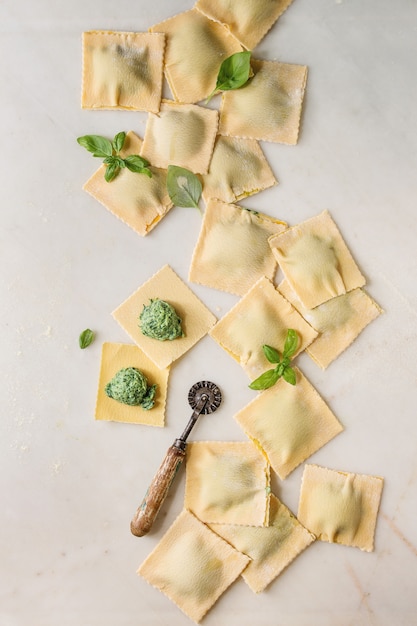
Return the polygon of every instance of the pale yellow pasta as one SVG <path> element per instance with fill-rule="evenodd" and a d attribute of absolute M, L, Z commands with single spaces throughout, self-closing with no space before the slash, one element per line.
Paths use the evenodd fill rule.
<path fill-rule="evenodd" d="M 308 309 L 312 309 L 332 298 L 346 293 L 365 284 L 365 279 L 360 272 L 353 258 L 336 225 L 328 211 L 324 211 L 318 215 L 288 229 L 284 232 L 271 237 L 269 242 L 273 252 L 288 282 L 304 307 Z"/>
<path fill-rule="evenodd" d="M 291 3 L 293 0 L 239 0 L 239 2 L 232 2 L 229 0 L 197 0 L 195 7 L 210 18 L 224 24 L 247 49 L 251 50 L 256 46 Z"/>
<path fill-rule="evenodd" d="M 274 277 L 277 265 L 267 239 L 274 233 L 280 232 L 286 228 L 286 224 L 263 214 L 220 201 L 212 199 L 207 204 L 198 240 L 192 258 L 188 280 L 238 295 L 244 295 L 259 278 L 265 276 L 270 279 Z"/>
<path fill-rule="evenodd" d="M 295 366 L 296 384 L 292 386 L 282 378 L 273 386 L 261 392 L 245 407 L 236 414 L 235 418 L 244 431 L 265 453 L 271 466 L 281 479 L 285 478 L 299 465 L 343 430 L 342 426 L 316 390 Z"/>
<path fill-rule="evenodd" d="M 297 143 L 298 139 L 302 107 L 307 76 L 307 68 L 301 65 L 287 64 L 274 61 L 263 61 L 252 59 L 251 63 L 254 75 L 246 84 L 237 90 L 225 91 L 222 96 L 219 127 L 219 133 L 223 135 L 252 138 L 266 141 L 293 145 Z"/>
<path fill-rule="evenodd" d="M 160 221 L 167 213 L 173 205 L 166 188 L 167 171 L 150 166 L 152 174 L 151 178 L 144 174 L 134 173 L 125 168 L 121 170 L 111 183 L 106 182 L 104 175 L 106 166 L 102 164 L 84 185 L 83 189 L 105 206 L 108 210 L 142 236 L 146 236 Z M 142 146 L 142 140 L 131 131 L 127 133 L 123 149 L 120 154 L 123 158 L 132 154 L 139 154 Z"/>
<path fill-rule="evenodd" d="M 140 566 L 137 573 L 153 586 L 162 592 L 172 601 L 190 618 L 198 623 L 223 593 L 238 577 L 250 561 L 249 557 L 242 554 L 213 532 L 190 512 L 183 510 L 150 554 Z"/>
<path fill-rule="evenodd" d="M 184 103 L 195 103 L 207 98 L 214 88 L 219 68 L 223 60 L 233 54 L 242 50 L 241 46 L 228 29 L 213 21 L 194 9 L 176 15 L 152 27 L 150 32 L 158 32 L 166 34 L 167 42 L 165 60 L 165 74 L 175 100 Z"/>
<path fill-rule="evenodd" d="M 307 347 L 306 351 L 309 355 L 323 370 L 346 349 L 347 349 L 367 325 L 381 314 L 382 310 L 369 296 L 363 289 L 357 288 L 345 294 L 331 299 L 313 309 L 305 309 L 289 285 L 288 281 L 283 280 L 278 287 L 279 291 L 290 301 L 300 313 L 319 333 L 318 337 Z"/>
<path fill-rule="evenodd" d="M 299 346 L 294 356 L 306 348 L 317 336 L 318 332 L 309 325 L 297 311 L 276 289 L 269 279 L 262 276 L 239 301 L 211 330 L 210 334 L 219 344 L 225 350 L 241 365 L 252 380 L 271 367 L 262 350 L 262 346 L 266 344 L 273 347 L 282 353 L 288 329 L 293 329 L 297 332 L 299 339 Z"/>
<path fill-rule="evenodd" d="M 197 174 L 204 174 L 208 171 L 218 126 L 218 111 L 191 104 L 180 104 L 164 101 L 161 105 L 159 114 L 149 114 L 141 153 L 154 167 L 167 168 L 170 164 L 186 168 Z"/>
<path fill-rule="evenodd" d="M 229 203 L 257 193 L 276 184 L 277 180 L 273 174 L 258 142 L 252 139 L 218 136 L 215 145 L 208 173 L 203 176 L 203 189 L 202 196 L 206 203 L 213 198 L 219 199 Z"/>
<path fill-rule="evenodd" d="M 132 339 L 155 364 L 158 368 L 165 368 L 183 355 L 203 337 L 216 322 L 216 318 L 201 301 L 168 265 L 165 265 L 154 275 L 143 284 L 111 314 Z M 184 335 L 173 340 L 162 341 L 143 335 L 139 323 L 139 316 L 144 306 L 148 305 L 151 299 L 161 299 L 172 305 L 181 320 L 181 325 Z"/>
<path fill-rule="evenodd" d="M 99 31 L 83 32 L 83 60 L 82 107 L 90 109 L 124 109 L 157 112 L 160 106 L 162 94 L 163 66 L 165 43 L 165 35 L 161 33 L 146 33 Z"/>
<path fill-rule="evenodd" d="M 95 413 L 95 420 L 114 421 L 163 427 L 165 423 L 165 413 L 169 368 L 159 369 L 137 346 L 128 344 L 105 342 L 102 347 L 102 351 L 97 395 Z M 141 370 L 147 379 L 149 386 L 156 384 L 155 404 L 152 409 L 145 410 L 139 406 L 130 406 L 119 402 L 107 396 L 105 392 L 105 387 L 120 369 L 131 367 Z"/>
<path fill-rule="evenodd" d="M 235 442 L 205 441 L 189 443 L 187 448 L 186 467 L 185 507 L 190 510 L 202 521 L 206 523 L 235 524 L 253 526 L 264 526 L 268 524 L 270 491 L 269 482 L 269 466 L 264 455 L 250 442 Z"/>
<path fill-rule="evenodd" d="M 381 477 L 332 470 L 315 465 L 306 465 L 304 469 L 299 503 L 298 516 L 302 524 L 312 532 L 319 540 L 356 547 L 368 552 L 372 551 L 374 547 L 374 537 L 379 506 L 382 493 L 383 481 Z"/>

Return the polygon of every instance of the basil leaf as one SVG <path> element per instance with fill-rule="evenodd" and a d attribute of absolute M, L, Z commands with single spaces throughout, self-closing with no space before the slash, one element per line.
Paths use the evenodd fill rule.
<path fill-rule="evenodd" d="M 173 165 L 168 165 L 167 182 L 167 191 L 173 203 L 179 207 L 192 207 L 199 208 L 198 203 L 201 197 L 202 187 L 201 182 L 195 174 L 184 168 Z"/>
<path fill-rule="evenodd" d="M 148 161 L 138 155 L 128 155 L 124 160 L 125 165 L 130 171 L 135 172 L 142 173 L 142 171 L 150 165 Z"/>
<path fill-rule="evenodd" d="M 97 135 L 85 135 L 77 138 L 77 142 L 91 153 L 96 157 L 106 157 L 112 155 L 113 151 L 112 143 L 107 139 L 101 136 Z"/>
<path fill-rule="evenodd" d="M 275 369 L 271 369 L 266 371 L 249 385 L 250 388 L 256 390 L 261 390 L 269 388 L 273 386 L 277 381 L 279 377 L 278 373 Z"/>
<path fill-rule="evenodd" d="M 284 371 L 282 375 L 283 379 L 288 383 L 293 384 L 291 385 L 296 385 L 296 376 L 295 372 L 293 368 L 288 366 L 288 367 L 284 369 Z"/>
<path fill-rule="evenodd" d="M 221 64 L 217 78 L 216 86 L 213 91 L 206 100 L 206 104 L 210 100 L 217 91 L 224 91 L 237 89 L 243 86 L 248 80 L 251 74 L 251 68 L 250 63 L 251 51 L 243 51 L 234 54 L 225 59 Z"/>
<path fill-rule="evenodd" d="M 120 167 L 118 163 L 114 162 L 115 163 L 108 164 L 105 173 L 104 177 L 107 182 L 111 182 L 119 173 L 120 171 Z"/>
<path fill-rule="evenodd" d="M 269 362 L 274 363 L 280 363 L 280 355 L 278 351 L 272 347 L 267 345 L 263 345 L 263 351 L 265 355 Z"/>
<path fill-rule="evenodd" d="M 297 349 L 298 345 L 298 335 L 296 331 L 292 329 L 288 329 L 285 343 L 284 347 L 283 356 L 284 358 L 293 356 Z"/>
<path fill-rule="evenodd" d="M 113 148 L 116 153 L 119 153 L 120 151 L 123 147 L 125 141 L 126 135 L 126 133 L 122 131 L 116 134 L 113 140 L 112 145 Z"/>
<path fill-rule="evenodd" d="M 89 346 L 92 342 L 94 338 L 94 334 L 92 330 L 87 328 L 79 335 L 79 345 L 81 349 L 84 349 Z"/>

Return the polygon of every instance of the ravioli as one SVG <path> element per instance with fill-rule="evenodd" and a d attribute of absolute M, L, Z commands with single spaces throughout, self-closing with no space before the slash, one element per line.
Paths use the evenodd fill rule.
<path fill-rule="evenodd" d="M 147 356 L 161 369 L 166 368 L 183 355 L 203 337 L 216 322 L 216 318 L 201 301 L 167 264 L 142 285 L 115 310 L 112 314 L 115 319 Z M 139 324 L 139 316 L 144 306 L 149 304 L 149 300 L 158 298 L 165 301 L 173 307 L 180 318 L 184 336 L 171 341 L 160 341 L 142 334 Z"/>
<path fill-rule="evenodd" d="M 306 548 L 315 540 L 314 536 L 301 525 L 297 519 L 277 497 L 271 494 L 270 503 L 269 525 L 265 527 L 254 527 L 225 524 L 216 524 L 208 525 L 211 529 L 242 553 L 250 557 L 251 561 L 241 574 L 243 578 L 253 592 L 260 593 Z"/>
<path fill-rule="evenodd" d="M 167 44 L 165 58 L 165 75 L 175 100 L 184 103 L 196 103 L 208 97 L 215 87 L 218 71 L 223 60 L 235 53 L 242 51 L 242 47 L 229 30 L 194 9 L 176 15 L 152 27 L 149 31 L 164 33 L 167 39 Z"/>
<path fill-rule="evenodd" d="M 275 61 L 267 61 L 257 60 L 252 58 L 251 63 L 254 75 L 245 85 L 238 89 L 223 92 L 220 112 L 219 133 L 222 135 L 251 138 L 271 142 L 295 145 L 298 140 L 304 94 L 307 77 L 307 68 L 301 65 L 287 64 Z"/>
<path fill-rule="evenodd" d="M 313 309 L 305 309 L 289 285 L 288 281 L 283 280 L 278 287 L 279 291 L 290 301 L 300 313 L 319 333 L 318 337 L 307 347 L 306 351 L 309 355 L 322 369 L 326 369 L 342 352 L 348 348 L 369 323 L 376 319 L 383 312 L 379 306 L 363 289 L 357 288 L 345 294 L 331 299 Z"/>
<path fill-rule="evenodd" d="M 250 442 L 238 442 L 202 441 L 188 443 L 186 455 L 186 481 L 184 507 L 191 511 L 204 523 L 233 524 L 252 526 L 268 526 L 270 489 L 269 484 L 269 466 L 263 454 Z"/>
<path fill-rule="evenodd" d="M 310 326 L 297 311 L 276 289 L 268 278 L 262 276 L 237 303 L 210 331 L 210 336 L 241 365 L 252 380 L 271 367 L 262 350 L 264 344 L 270 345 L 282 353 L 288 329 L 294 329 L 299 337 L 299 346 L 294 356 L 306 348 L 317 336 L 317 331 Z"/>
<path fill-rule="evenodd" d="M 149 114 L 141 153 L 154 167 L 167 168 L 170 164 L 186 168 L 197 174 L 204 174 L 208 172 L 218 126 L 218 111 L 191 104 L 177 104 L 172 102 L 164 101 L 161 105 L 159 114 Z"/>
<path fill-rule="evenodd" d="M 123 422 L 163 427 L 165 424 L 165 412 L 168 380 L 170 372 L 169 368 L 159 369 L 137 346 L 128 344 L 105 342 L 102 347 L 99 379 L 95 412 L 95 420 Z M 137 406 L 130 406 L 116 401 L 107 396 L 105 392 L 105 386 L 121 368 L 134 367 L 142 371 L 146 377 L 149 385 L 156 384 L 155 404 L 151 410 L 144 410 Z"/>
<path fill-rule="evenodd" d="M 165 43 L 165 35 L 161 33 L 146 33 L 99 31 L 83 32 L 83 56 L 82 107 L 88 109 L 124 109 L 157 112 L 160 106 L 162 95 L 163 67 Z"/>
<path fill-rule="evenodd" d="M 190 512 L 183 510 L 154 549 L 140 566 L 137 573 L 171 600 L 190 618 L 198 623 L 223 593 L 238 577 L 250 561 L 249 557 L 242 554 L 213 532 Z"/>
<path fill-rule="evenodd" d="M 294 469 L 343 430 L 342 426 L 316 390 L 307 380 L 298 368 L 293 367 L 296 374 L 296 385 L 289 384 L 282 378 L 273 386 L 261 392 L 245 407 L 236 414 L 235 418 L 244 431 L 265 453 L 271 466 L 281 479 L 285 479 Z"/>
<path fill-rule="evenodd" d="M 212 199 L 207 204 L 198 240 L 194 250 L 188 280 L 238 295 L 244 295 L 257 280 L 264 276 L 272 279 L 275 274 L 277 265 L 267 240 L 274 233 L 280 232 L 286 228 L 286 224 L 263 214 L 220 201 Z"/>
<path fill-rule="evenodd" d="M 374 537 L 379 506 L 382 493 L 383 481 L 381 477 L 332 470 L 315 465 L 306 465 L 303 474 L 298 513 L 298 519 L 320 540 L 359 548 L 364 551 L 371 552 L 374 548 Z"/>
<path fill-rule="evenodd" d="M 286 279 L 304 307 L 308 309 L 312 309 L 332 298 L 342 295 L 365 284 L 365 279 L 361 273 L 329 212 L 325 211 L 270 238 L 269 242 L 272 250 Z"/>
<path fill-rule="evenodd" d="M 239 2 L 232 2 L 229 0 L 197 0 L 194 7 L 210 18 L 224 24 L 242 44 L 246 48 L 249 50 L 253 49 L 261 40 L 291 3 L 293 0 L 239 0 Z"/>
<path fill-rule="evenodd" d="M 106 182 L 104 175 L 106 166 L 102 164 L 84 185 L 83 189 L 97 200 L 112 213 L 141 236 L 145 236 L 154 228 L 173 206 L 167 191 L 166 184 L 167 171 L 150 166 L 152 174 L 151 179 L 147 175 L 131 172 L 126 168 L 122 169 L 111 183 Z M 126 134 L 124 146 L 120 153 L 122 158 L 132 154 L 139 154 L 143 142 L 132 130 Z"/>
<path fill-rule="evenodd" d="M 232 202 L 252 195 L 277 184 L 277 180 L 272 172 L 258 141 L 252 139 L 218 136 L 216 140 L 208 173 L 203 176 L 203 187 L 202 196 L 206 203 L 213 198 L 228 202 Z"/>

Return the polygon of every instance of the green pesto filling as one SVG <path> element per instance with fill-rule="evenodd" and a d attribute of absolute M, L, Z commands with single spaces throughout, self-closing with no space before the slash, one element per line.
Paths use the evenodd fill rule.
<path fill-rule="evenodd" d="M 184 336 L 181 326 L 181 321 L 172 305 L 160 299 L 151 299 L 149 305 L 145 305 L 139 317 L 139 324 L 142 334 L 149 337 L 162 341 L 171 340 Z"/>
<path fill-rule="evenodd" d="M 145 375 L 139 369 L 132 367 L 127 367 L 119 370 L 105 388 L 105 392 L 107 396 L 121 403 L 133 406 L 140 406 L 146 410 L 151 409 L 154 405 L 154 399 L 157 385 L 148 386 L 148 382 Z"/>

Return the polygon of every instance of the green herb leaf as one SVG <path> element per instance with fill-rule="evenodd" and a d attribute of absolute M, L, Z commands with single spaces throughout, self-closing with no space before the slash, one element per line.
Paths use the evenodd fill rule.
<path fill-rule="evenodd" d="M 282 376 L 285 381 L 293 385 L 296 385 L 296 376 L 295 372 L 293 368 L 289 366 L 287 366 L 284 370 Z"/>
<path fill-rule="evenodd" d="M 263 345 L 263 351 L 265 355 L 269 362 L 274 363 L 280 363 L 280 355 L 278 351 L 272 347 L 267 345 Z"/>
<path fill-rule="evenodd" d="M 113 140 L 112 145 L 113 150 L 118 154 L 123 147 L 125 141 L 126 135 L 126 133 L 122 131 L 116 134 Z"/>
<path fill-rule="evenodd" d="M 96 157 L 101 157 L 112 156 L 113 150 L 112 143 L 107 139 L 101 136 L 97 135 L 85 135 L 77 138 L 77 142 L 91 153 Z"/>
<path fill-rule="evenodd" d="M 243 51 L 234 54 L 225 59 L 222 63 L 220 67 L 215 88 L 206 101 L 206 103 L 214 96 L 217 91 L 233 90 L 242 87 L 248 80 L 251 75 L 251 68 L 250 63 L 251 51 Z"/>
<path fill-rule="evenodd" d="M 263 390 L 273 386 L 279 378 L 279 376 L 276 369 L 272 369 L 265 372 L 252 382 L 249 386 L 251 389 L 258 390 Z"/>
<path fill-rule="evenodd" d="M 167 191 L 173 203 L 179 207 L 192 207 L 199 208 L 198 203 L 200 199 L 202 190 L 202 186 L 200 181 L 196 175 L 187 169 L 173 165 L 168 165 L 167 182 Z"/>
<path fill-rule="evenodd" d="M 124 160 L 125 166 L 131 171 L 137 173 L 143 173 L 152 178 L 152 173 L 148 166 L 150 165 L 148 161 L 138 155 L 128 155 Z"/>
<path fill-rule="evenodd" d="M 106 181 L 106 182 L 110 182 L 119 174 L 120 170 L 120 166 L 116 161 L 107 165 L 104 176 Z"/>
<path fill-rule="evenodd" d="M 94 339 L 94 334 L 92 330 L 87 328 L 79 335 L 79 345 L 81 349 L 85 349 L 86 348 L 91 344 Z"/>
<path fill-rule="evenodd" d="M 288 329 L 285 343 L 284 347 L 283 356 L 284 358 L 293 356 L 297 349 L 298 345 L 298 335 L 296 331 L 292 329 Z"/>

